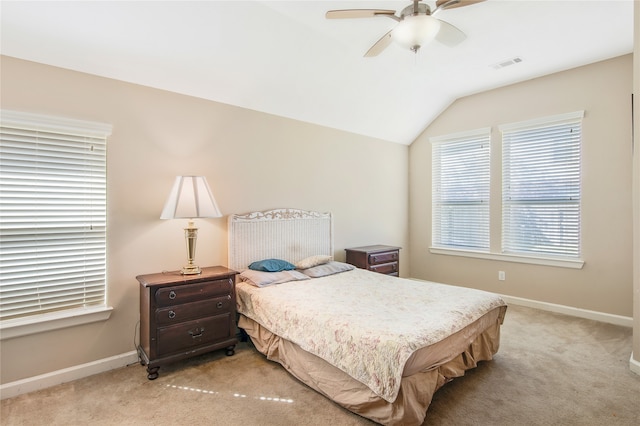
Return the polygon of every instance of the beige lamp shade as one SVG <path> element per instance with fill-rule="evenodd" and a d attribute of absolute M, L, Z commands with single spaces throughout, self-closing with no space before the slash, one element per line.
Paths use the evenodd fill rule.
<path fill-rule="evenodd" d="M 172 189 L 160 217 L 162 219 L 187 218 L 187 219 L 200 218 L 213 218 L 222 216 L 214 197 L 204 176 L 177 176 Z"/>

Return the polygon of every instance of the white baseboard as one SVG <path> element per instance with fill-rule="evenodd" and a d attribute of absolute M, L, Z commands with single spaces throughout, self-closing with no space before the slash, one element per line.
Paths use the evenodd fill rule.
<path fill-rule="evenodd" d="M 630 370 L 636 374 L 640 375 L 640 361 L 634 359 L 633 351 L 630 358 Z"/>
<path fill-rule="evenodd" d="M 500 294 L 504 301 L 511 304 L 529 307 L 542 310 L 564 314 L 571 316 L 593 320 L 627 327 L 633 328 L 633 318 L 629 317 L 595 311 L 568 306 L 512 296 Z M 425 281 L 417 278 L 409 278 L 418 281 Z"/>
<path fill-rule="evenodd" d="M 133 364 L 138 362 L 138 354 L 135 350 L 127 353 L 64 369 L 0 385 L 0 399 L 5 399 L 75 380 L 118 368 Z"/>
<path fill-rule="evenodd" d="M 561 305 L 528 299 L 505 295 L 501 295 L 504 301 L 511 304 L 524 306 L 568 315 L 627 327 L 633 327 L 633 318 L 612 314 L 572 307 L 571 306 Z"/>

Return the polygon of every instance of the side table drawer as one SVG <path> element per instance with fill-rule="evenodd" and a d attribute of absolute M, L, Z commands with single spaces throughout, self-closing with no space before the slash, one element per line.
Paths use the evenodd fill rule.
<path fill-rule="evenodd" d="M 157 347 L 158 355 L 163 355 L 211 343 L 229 337 L 231 315 L 228 313 L 225 314 L 187 322 L 176 325 L 158 328 L 157 337 Z"/>
<path fill-rule="evenodd" d="M 394 263 L 390 263 L 375 265 L 371 265 L 368 269 L 374 272 L 376 272 L 389 275 L 398 275 L 398 262 L 392 262 Z"/>
<path fill-rule="evenodd" d="M 374 253 L 369 255 L 369 265 L 373 265 L 392 262 L 397 262 L 399 258 L 399 254 L 398 251 L 389 251 L 391 252 L 386 252 Z"/>
<path fill-rule="evenodd" d="M 231 294 L 226 296 L 213 299 L 209 299 L 195 302 L 187 303 L 180 305 L 167 307 L 156 310 L 156 324 L 163 325 L 174 324 L 188 320 L 217 315 L 230 311 L 231 305 Z"/>
<path fill-rule="evenodd" d="M 222 296 L 232 293 L 233 283 L 230 279 L 219 280 L 161 288 L 156 291 L 155 295 L 156 301 L 158 306 L 169 306 L 197 300 L 201 300 L 208 297 Z"/>

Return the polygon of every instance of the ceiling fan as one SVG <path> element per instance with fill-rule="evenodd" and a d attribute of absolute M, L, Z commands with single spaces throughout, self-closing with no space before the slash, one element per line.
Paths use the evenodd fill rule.
<path fill-rule="evenodd" d="M 432 11 L 429 5 L 422 3 L 418 0 L 413 0 L 413 4 L 406 7 L 396 16 L 396 11 L 381 9 L 357 9 L 329 10 L 325 15 L 327 19 L 367 18 L 374 17 L 388 17 L 399 23 L 383 36 L 365 53 L 364 57 L 373 57 L 378 55 L 393 41 L 417 53 L 421 46 L 434 39 L 450 47 L 457 45 L 465 39 L 466 35 L 456 27 L 432 16 L 443 10 L 466 6 L 481 2 L 486 0 L 437 0 L 435 4 L 436 8 Z"/>

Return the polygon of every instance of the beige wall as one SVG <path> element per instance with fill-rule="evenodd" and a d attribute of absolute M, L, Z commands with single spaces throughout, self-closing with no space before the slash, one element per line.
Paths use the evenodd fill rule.
<path fill-rule="evenodd" d="M 1 341 L 1 382 L 6 383 L 132 351 L 138 312 L 137 275 L 180 268 L 186 260 L 182 221 L 161 221 L 159 216 L 175 176 L 181 174 L 202 174 L 206 176 L 224 215 L 283 207 L 289 207 L 332 212 L 334 216 L 336 259 L 344 260 L 344 248 L 355 245 L 383 243 L 405 247 L 404 253 L 408 255 L 408 147 L 231 106 L 6 57 L 1 57 L 1 108 L 109 123 L 114 126 L 108 143 L 108 302 L 115 310 L 108 321 Z M 225 218 L 196 221 L 200 229 L 195 263 L 202 265 L 226 264 L 227 246 Z M 400 262 L 403 273 L 410 268 L 407 257 Z"/>
<path fill-rule="evenodd" d="M 630 317 L 632 313 L 632 270 L 631 133 L 632 54 L 459 99 L 434 121 L 410 147 L 410 233 L 411 275 L 417 278 L 475 287 L 517 297 Z M 581 270 L 434 254 L 429 253 L 431 238 L 431 152 L 429 137 L 492 126 L 492 165 L 499 167 L 501 146 L 498 125 L 584 109 L 583 134 L 583 151 L 582 248 L 585 265 Z M 492 174 L 492 226 L 492 247 L 499 252 L 500 240 L 500 175 Z M 498 281 L 498 270 L 506 271 L 506 281 Z"/>

